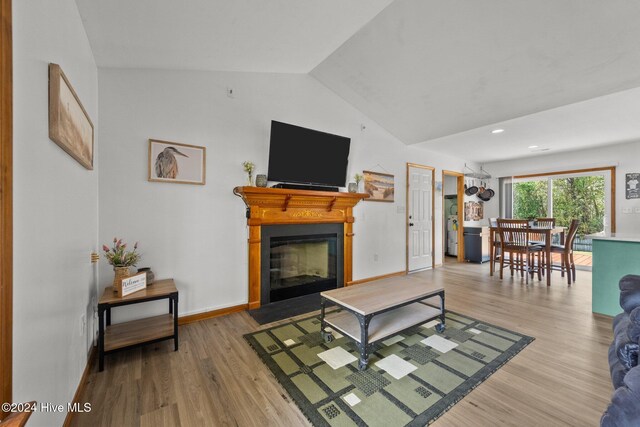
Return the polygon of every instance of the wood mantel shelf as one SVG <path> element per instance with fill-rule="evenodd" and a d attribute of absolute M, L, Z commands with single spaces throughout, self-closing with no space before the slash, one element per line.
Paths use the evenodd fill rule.
<path fill-rule="evenodd" d="M 361 193 L 349 193 L 254 187 L 243 186 L 234 188 L 233 193 L 242 198 L 248 208 L 247 223 L 249 230 L 249 309 L 260 308 L 260 275 L 261 225 L 293 224 L 344 223 L 344 283 L 347 284 L 352 281 L 352 244 L 354 234 L 352 230 L 354 219 L 352 209 L 361 200 L 368 198 L 369 194 Z"/>
<path fill-rule="evenodd" d="M 248 225 L 303 223 L 332 223 L 347 222 L 351 214 L 350 210 L 361 200 L 370 197 L 366 193 L 350 193 L 298 190 L 275 188 L 247 187 L 235 187 L 234 193 L 243 199 L 249 210 Z"/>

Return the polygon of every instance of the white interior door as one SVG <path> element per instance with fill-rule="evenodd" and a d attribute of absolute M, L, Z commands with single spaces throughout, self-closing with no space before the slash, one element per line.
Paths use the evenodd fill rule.
<path fill-rule="evenodd" d="M 413 271 L 420 270 L 432 267 L 433 252 L 432 241 L 433 200 L 432 198 L 433 184 L 433 170 L 413 166 L 409 166 L 409 172 L 408 235 L 408 271 Z"/>

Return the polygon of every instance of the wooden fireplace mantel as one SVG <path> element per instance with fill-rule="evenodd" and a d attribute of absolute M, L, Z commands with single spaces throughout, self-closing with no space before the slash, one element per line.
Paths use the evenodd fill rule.
<path fill-rule="evenodd" d="M 354 233 L 352 229 L 354 220 L 352 209 L 360 200 L 368 198 L 369 194 L 359 193 L 350 193 L 297 190 L 274 188 L 248 187 L 235 187 L 233 193 L 242 198 L 248 208 L 247 223 L 249 227 L 249 309 L 260 308 L 260 281 L 261 229 L 261 225 L 291 224 L 344 223 L 344 281 L 345 285 L 352 281 L 352 245 Z"/>

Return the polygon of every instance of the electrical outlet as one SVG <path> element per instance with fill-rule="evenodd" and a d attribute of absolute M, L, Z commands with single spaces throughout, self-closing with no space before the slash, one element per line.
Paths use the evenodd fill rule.
<path fill-rule="evenodd" d="M 374 254 L 373 258 L 375 263 L 376 262 L 377 262 L 379 258 L 378 254 L 376 254 L 378 253 Z"/>
<path fill-rule="evenodd" d="M 227 87 L 226 90 L 227 95 L 229 98 L 233 98 L 235 97 L 233 88 Z"/>
<path fill-rule="evenodd" d="M 625 208 L 622 208 L 622 213 L 625 214 L 631 214 L 632 212 L 632 208 L 628 208 L 629 207 Z"/>
<path fill-rule="evenodd" d="M 397 214 L 398 212 L 400 214 L 405 213 L 405 207 L 403 206 L 397 206 Z"/>
<path fill-rule="evenodd" d="M 635 207 L 634 211 L 636 214 L 640 214 L 640 207 Z"/>

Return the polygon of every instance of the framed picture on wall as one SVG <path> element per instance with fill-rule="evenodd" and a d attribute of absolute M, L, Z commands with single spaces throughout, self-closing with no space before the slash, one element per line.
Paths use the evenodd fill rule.
<path fill-rule="evenodd" d="M 49 138 L 88 170 L 93 170 L 94 129 L 93 125 L 79 98 L 61 68 L 58 64 L 49 63 Z"/>
<path fill-rule="evenodd" d="M 364 201 L 394 202 L 394 175 L 384 173 L 368 171 L 363 171 L 365 193 L 369 194 L 370 197 Z"/>
<path fill-rule="evenodd" d="M 636 199 L 640 198 L 640 173 L 627 173 L 625 179 L 626 186 L 625 191 L 626 199 Z"/>
<path fill-rule="evenodd" d="M 149 145 L 148 168 L 148 180 L 154 182 L 163 182 L 189 184 L 204 185 L 206 177 L 206 148 L 204 147 L 159 140 L 149 139 Z"/>
<path fill-rule="evenodd" d="M 484 217 L 484 211 L 483 202 L 464 202 L 464 221 L 481 221 Z"/>

